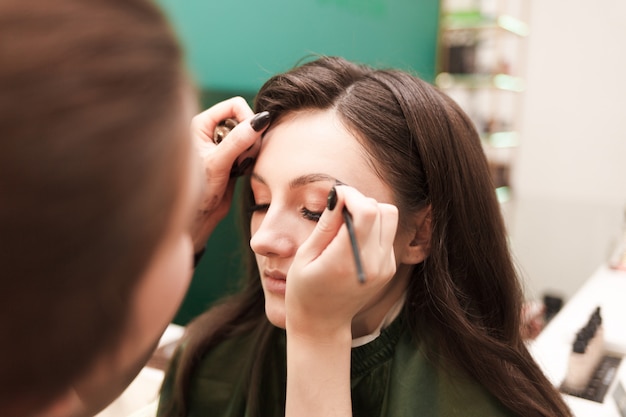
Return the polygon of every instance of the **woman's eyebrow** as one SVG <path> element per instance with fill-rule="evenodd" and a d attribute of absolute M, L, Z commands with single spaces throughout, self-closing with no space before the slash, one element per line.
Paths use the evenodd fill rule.
<path fill-rule="evenodd" d="M 293 189 L 293 188 L 297 188 L 311 183 L 325 181 L 333 182 L 336 185 L 347 185 L 339 180 L 329 175 L 321 173 L 315 173 L 313 174 L 308 174 L 297 177 L 289 182 L 289 187 Z M 253 172 L 250 178 L 262 184 L 267 185 L 266 181 L 263 177 L 258 174 Z"/>
<path fill-rule="evenodd" d="M 321 173 L 315 173 L 313 174 L 309 174 L 300 176 L 293 179 L 289 182 L 289 187 L 293 189 L 293 188 L 297 188 L 311 183 L 323 181 L 327 181 L 335 183 L 340 181 L 335 178 L 329 175 Z"/>

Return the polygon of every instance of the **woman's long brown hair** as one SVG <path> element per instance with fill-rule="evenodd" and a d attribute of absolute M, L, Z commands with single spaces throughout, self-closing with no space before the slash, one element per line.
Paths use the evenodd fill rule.
<path fill-rule="evenodd" d="M 332 109 L 366 149 L 380 178 L 393 189 L 400 213 L 400 226 L 408 215 L 428 206 L 432 209 L 431 253 L 423 263 L 414 267 L 408 290 L 405 317 L 415 338 L 425 344 L 430 358 L 446 370 L 459 369 L 475 379 L 508 408 L 520 416 L 571 416 L 561 396 L 546 378 L 525 347 L 520 332 L 522 293 L 509 251 L 504 223 L 480 140 L 470 120 L 454 102 L 431 85 L 408 73 L 394 70 L 376 70 L 337 58 L 324 57 L 272 78 L 261 88 L 256 99 L 255 111 L 269 111 L 275 123 L 287 113 L 305 109 Z M 255 328 L 260 341 L 265 339 L 270 327 L 263 310 L 263 294 L 257 273 L 251 273 L 245 291 L 201 317 L 191 326 L 174 385 L 176 391 L 171 406 L 184 414 L 185 394 L 193 368 L 205 350 L 234 332 Z M 263 342 L 248 370 L 252 379 L 263 355 Z M 251 379 L 249 401 L 255 401 L 254 383 Z"/>

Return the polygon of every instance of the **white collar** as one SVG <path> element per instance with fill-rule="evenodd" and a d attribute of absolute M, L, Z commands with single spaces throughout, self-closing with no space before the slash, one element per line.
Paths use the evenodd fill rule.
<path fill-rule="evenodd" d="M 382 321 L 379 325 L 372 333 L 352 339 L 352 348 L 362 346 L 374 340 L 379 337 L 382 330 L 390 325 L 400 313 L 404 304 L 406 296 L 406 291 L 401 296 L 396 302 L 390 309 L 385 316 Z"/>

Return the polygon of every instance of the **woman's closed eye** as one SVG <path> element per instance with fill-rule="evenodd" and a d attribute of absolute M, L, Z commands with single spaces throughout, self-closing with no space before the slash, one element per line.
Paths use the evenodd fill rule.
<path fill-rule="evenodd" d="M 249 212 L 253 213 L 256 212 L 266 212 L 271 204 L 267 203 L 265 204 L 254 204 L 249 207 Z"/>
<path fill-rule="evenodd" d="M 302 207 L 300 211 L 303 217 L 306 219 L 311 221 L 318 222 L 323 212 L 324 211 L 318 212 L 310 210 L 305 207 Z"/>
<path fill-rule="evenodd" d="M 301 207 L 300 212 L 301 216 L 306 219 L 315 222 L 319 221 L 323 211 L 314 211 L 309 209 L 305 207 Z M 260 212 L 262 213 L 267 212 L 270 206 L 269 202 L 262 204 L 254 204 L 249 207 L 249 212 L 252 213 Z"/>

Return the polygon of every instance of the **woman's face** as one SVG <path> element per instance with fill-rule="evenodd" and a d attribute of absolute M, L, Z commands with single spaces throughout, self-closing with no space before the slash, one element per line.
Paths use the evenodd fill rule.
<path fill-rule="evenodd" d="M 287 272 L 299 247 L 315 228 L 317 220 L 325 208 L 328 194 L 336 180 L 355 188 L 365 195 L 380 202 L 394 203 L 392 191 L 375 173 L 363 148 L 354 136 L 346 130 L 332 110 L 326 111 L 303 111 L 286 116 L 276 125 L 271 126 L 265 136 L 251 179 L 254 202 L 251 224 L 251 247 L 255 254 L 264 292 L 266 313 L 270 322 L 279 327 L 285 327 L 285 305 L 284 300 Z M 353 319 L 353 338 L 361 335 L 354 328 L 364 329 L 375 328 L 406 287 L 406 281 L 395 278 Z M 394 247 L 404 238 L 398 234 Z M 361 322 L 355 327 L 355 321 Z"/>

